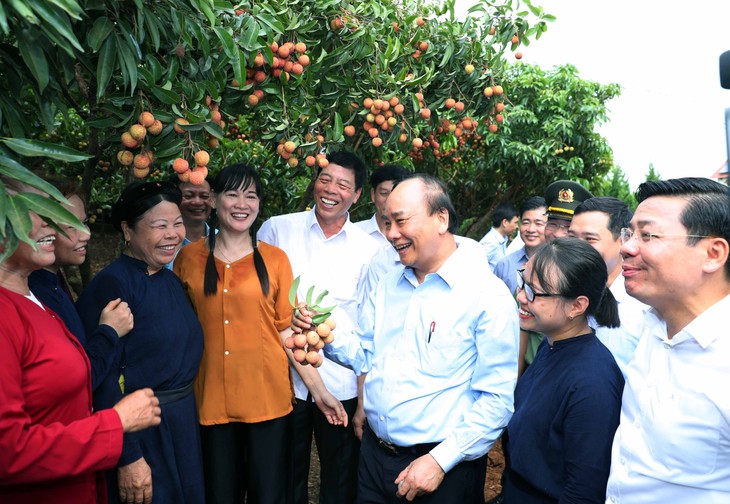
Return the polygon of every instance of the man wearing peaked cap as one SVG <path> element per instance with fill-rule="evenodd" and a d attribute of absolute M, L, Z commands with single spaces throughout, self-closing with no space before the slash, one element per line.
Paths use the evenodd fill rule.
<path fill-rule="evenodd" d="M 565 180 L 559 180 L 552 183 L 546 188 L 545 195 L 545 199 L 547 203 L 547 223 L 545 229 L 545 237 L 547 241 L 568 236 L 568 229 L 575 210 L 582 202 L 589 198 L 593 197 L 592 193 L 576 182 Z"/>
<path fill-rule="evenodd" d="M 547 206 L 546 214 L 547 220 L 544 231 L 545 242 L 560 238 L 567 237 L 575 209 L 585 200 L 594 196 L 579 183 L 567 180 L 559 180 L 552 183 L 546 188 L 545 195 Z M 521 337 L 519 362 L 521 368 L 526 365 L 530 365 L 533 361 L 538 347 L 544 337 L 542 334 L 529 331 L 520 330 Z"/>

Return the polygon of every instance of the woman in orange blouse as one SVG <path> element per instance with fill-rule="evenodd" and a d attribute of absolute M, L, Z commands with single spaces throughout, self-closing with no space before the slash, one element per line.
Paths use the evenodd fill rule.
<path fill-rule="evenodd" d="M 238 164 L 226 167 L 213 180 L 214 201 L 208 238 L 188 245 L 181 250 L 174 264 L 174 270 L 180 278 L 203 327 L 205 347 L 195 387 L 201 426 L 207 504 L 241 502 L 268 503 L 285 503 L 288 478 L 286 419 L 294 401 L 289 361 L 311 387 L 316 401 L 332 423 L 346 423 L 346 417 L 341 404 L 328 393 L 315 368 L 299 365 L 282 343 L 289 334 L 292 310 L 287 296 L 293 280 L 288 256 L 280 249 L 264 243 L 255 244 L 252 231 L 262 204 L 262 187 L 257 173 L 250 167 Z"/>

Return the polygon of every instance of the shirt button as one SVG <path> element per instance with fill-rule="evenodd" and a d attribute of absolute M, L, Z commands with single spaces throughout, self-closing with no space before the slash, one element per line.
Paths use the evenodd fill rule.
<path fill-rule="evenodd" d="M 223 291 L 225 293 L 229 292 L 227 291 L 229 290 L 224 288 Z"/>
<path fill-rule="evenodd" d="M 227 357 L 229 355 L 229 351 L 225 351 L 224 353 Z"/>
<path fill-rule="evenodd" d="M 664 343 L 664 345 L 663 345 L 666 350 L 667 348 L 667 350 L 671 348 L 669 344 L 668 343 Z"/>
<path fill-rule="evenodd" d="M 626 463 L 626 459 L 623 457 L 620 458 L 620 463 L 623 465 L 627 464 Z"/>
<path fill-rule="evenodd" d="M 640 428 L 641 424 L 640 419 L 639 421 L 638 419 L 634 421 L 634 427 L 638 428 L 636 429 Z"/>
<path fill-rule="evenodd" d="M 231 265 L 229 264 L 227 264 L 226 267 L 228 269 L 230 269 Z"/>
<path fill-rule="evenodd" d="M 381 415 L 380 418 L 381 421 L 384 421 L 385 417 L 384 419 L 384 416 Z"/>
<path fill-rule="evenodd" d="M 228 325 L 226 324 L 229 324 L 229 322 L 230 321 L 226 320 L 225 319 L 224 324 Z"/>

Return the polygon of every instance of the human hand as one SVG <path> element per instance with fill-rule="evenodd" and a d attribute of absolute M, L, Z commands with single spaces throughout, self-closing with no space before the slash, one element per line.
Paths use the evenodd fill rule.
<path fill-rule="evenodd" d="M 109 302 L 102 311 L 100 317 L 99 324 L 105 324 L 111 326 L 117 333 L 118 337 L 122 337 L 129 333 L 133 327 L 133 315 L 127 303 L 118 298 Z"/>
<path fill-rule="evenodd" d="M 159 401 L 150 388 L 144 388 L 136 391 L 126 396 L 112 407 L 119 415 L 121 420 L 124 432 L 135 432 L 153 426 L 159 425 L 161 421 L 161 409 L 159 406 Z"/>
<path fill-rule="evenodd" d="M 441 484 L 446 474 L 430 453 L 416 459 L 407 466 L 396 478 L 395 483 L 398 486 L 397 497 L 405 497 L 408 501 L 412 501 L 418 496 L 434 492 Z"/>
<path fill-rule="evenodd" d="M 151 470 L 144 458 L 141 458 L 130 464 L 118 468 L 118 482 L 120 502 L 126 504 L 152 504 L 152 477 Z"/>
<path fill-rule="evenodd" d="M 310 330 L 312 327 L 312 313 L 307 308 L 306 303 L 300 302 L 294 312 L 292 318 L 291 328 L 295 333 L 299 333 Z"/>
<path fill-rule="evenodd" d="M 346 428 L 348 424 L 348 416 L 341 402 L 330 393 L 326 391 L 316 396 L 313 395 L 313 399 L 316 405 L 325 416 L 328 422 L 332 425 L 341 425 Z"/>
<path fill-rule="evenodd" d="M 358 438 L 362 441 L 364 426 L 366 421 L 366 417 L 363 406 L 363 402 L 359 399 L 357 408 L 353 416 L 352 421 L 353 426 L 355 434 Z"/>

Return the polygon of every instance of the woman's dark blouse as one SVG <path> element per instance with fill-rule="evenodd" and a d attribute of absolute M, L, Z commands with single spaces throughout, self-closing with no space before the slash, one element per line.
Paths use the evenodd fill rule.
<path fill-rule="evenodd" d="M 156 392 L 176 390 L 189 386 L 197 373 L 203 349 L 202 329 L 177 276 L 171 271 L 165 268 L 149 276 L 146 263 L 123 254 L 98 274 L 87 287 L 77 301 L 76 305 L 87 334 L 98 322 L 100 312 L 109 301 L 118 297 L 128 303 L 134 317 L 134 327 L 117 345 L 110 371 L 94 394 L 94 405 L 98 409 L 111 407 L 122 398 L 120 375 L 124 376 L 124 392 L 129 393 L 148 386 Z M 162 405 L 162 425 L 125 436 L 119 467 L 144 457 L 152 469 L 155 500 L 162 502 L 202 502 L 202 473 L 197 414 L 193 393 L 184 399 Z M 108 474 L 109 483 L 115 485 L 115 474 Z M 115 489 L 110 489 L 110 500 L 114 502 Z"/>
<path fill-rule="evenodd" d="M 609 473 L 612 441 L 618 425 L 624 379 L 611 353 L 592 333 L 555 342 L 551 347 L 546 339 L 542 342 L 532 364 L 518 381 L 515 391 L 515 412 L 507 428 L 508 437 L 504 445 L 508 463 L 504 487 L 505 504 L 562 503 L 604 503 L 606 485 Z"/>

